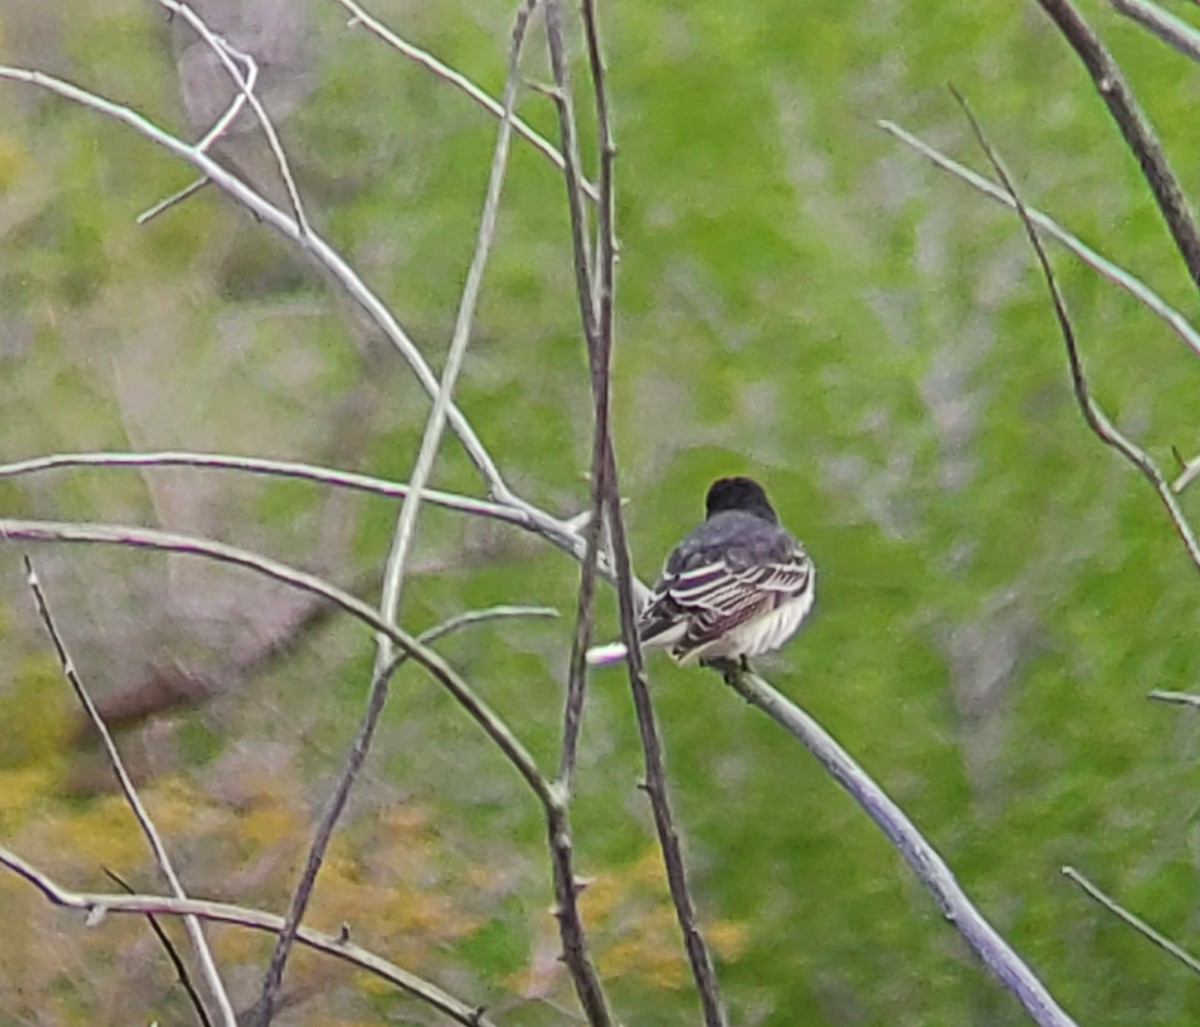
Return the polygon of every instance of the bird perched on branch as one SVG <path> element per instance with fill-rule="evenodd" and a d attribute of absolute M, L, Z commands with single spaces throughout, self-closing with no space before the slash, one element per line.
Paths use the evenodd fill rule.
<path fill-rule="evenodd" d="M 717 479 L 707 491 L 705 520 L 676 546 L 638 619 L 638 632 L 643 648 L 666 648 L 678 663 L 740 661 L 780 648 L 796 632 L 812 608 L 815 595 L 815 569 L 803 546 L 781 524 L 761 485 L 748 477 L 734 477 Z M 614 643 L 591 648 L 587 654 L 588 664 L 601 665 L 620 661 L 628 655 L 624 643 Z"/>

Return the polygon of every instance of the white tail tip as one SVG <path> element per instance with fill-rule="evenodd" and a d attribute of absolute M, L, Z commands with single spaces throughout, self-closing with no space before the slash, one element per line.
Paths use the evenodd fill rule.
<path fill-rule="evenodd" d="M 627 656 L 627 650 L 625 644 L 618 642 L 593 647 L 588 650 L 585 658 L 588 665 L 593 666 L 602 666 L 622 661 Z"/>

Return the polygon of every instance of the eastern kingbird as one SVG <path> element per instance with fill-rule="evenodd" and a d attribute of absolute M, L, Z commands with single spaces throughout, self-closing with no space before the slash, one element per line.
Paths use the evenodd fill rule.
<path fill-rule="evenodd" d="M 803 546 L 782 526 L 761 485 L 748 477 L 719 478 L 709 488 L 706 499 L 706 520 L 689 534 L 669 555 L 664 569 L 638 619 L 638 634 L 644 648 L 667 648 L 678 663 L 742 660 L 780 648 L 796 632 L 812 607 L 815 595 L 815 569 Z M 598 665 L 621 661 L 628 651 L 621 642 L 592 647 L 587 654 L 588 664 Z"/>

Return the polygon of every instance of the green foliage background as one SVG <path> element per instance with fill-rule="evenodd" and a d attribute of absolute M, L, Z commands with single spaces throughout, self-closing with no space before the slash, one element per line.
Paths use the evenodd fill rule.
<path fill-rule="evenodd" d="M 1058 872 L 1073 863 L 1182 944 L 1199 947 L 1194 724 L 1188 714 L 1144 701 L 1150 688 L 1189 689 L 1200 675 L 1200 583 L 1145 482 L 1088 434 L 1073 404 L 1054 321 L 1016 220 L 925 165 L 874 126 L 889 117 L 979 166 L 947 80 L 967 94 L 1032 201 L 1195 315 L 1195 295 L 1141 181 L 1076 60 L 1032 3 L 642 1 L 603 9 L 617 137 L 621 255 L 614 413 L 631 536 L 643 578 L 699 515 L 704 487 L 718 473 L 758 475 L 820 566 L 819 609 L 800 639 L 763 671 L 816 715 L 889 790 L 944 855 L 970 893 L 1081 1024 L 1182 1025 L 1200 1017 L 1200 981 L 1088 903 Z M 188 180 L 189 171 L 126 130 L 25 86 L 0 83 L 0 455 L 7 460 L 65 449 L 183 447 L 310 458 L 406 479 L 428 407 L 399 361 L 289 248 L 211 191 L 141 229 L 135 214 Z M 696 892 L 722 952 L 721 976 L 735 1023 L 841 1025 L 1022 1024 L 1023 1012 L 975 963 L 878 832 L 795 744 L 703 673 L 652 663 L 653 686 Z M 320 889 L 320 916 L 516 1025 L 563 1022 L 531 993 L 553 942 L 539 814 L 517 780 L 446 698 L 413 670 L 400 676 L 369 776 Z M 282 126 L 318 225 L 387 301 L 436 364 L 445 348 L 476 229 L 495 126 L 464 99 L 319 3 L 313 5 L 315 90 Z M 238 691 L 167 719 L 168 753 L 146 770 L 147 787 L 196 891 L 278 908 L 366 693 L 372 643 L 355 625 L 336 624 Z M 460 402 L 519 492 L 564 515 L 585 505 L 590 424 L 561 183 L 543 159 L 519 144 Z M 575 825 L 599 954 L 626 1024 L 697 1022 L 654 861 L 631 707 L 620 673 L 594 676 Z M 157 886 L 120 802 L 72 789 L 71 710 L 24 596 L 15 550 L 0 568 L 0 838 L 78 887 L 101 888 L 100 862 Z M 0 1024 L 175 1021 L 189 1016 L 143 926 L 130 921 L 89 931 L 5 878 L 0 901 L 14 944 L 0 946 Z M 1195 362 L 1161 323 L 1061 254 L 1056 259 L 1100 402 L 1163 463 L 1197 449 Z M 179 126 L 176 76 L 154 4 L 112 0 L 72 8 L 19 1 L 0 8 L 0 53 L 6 63 L 39 65 Z M 155 619 L 162 560 L 75 551 L 39 554 L 97 689 L 118 690 L 137 664 L 162 654 L 205 659 L 187 624 Z M 418 629 L 469 606 L 526 600 L 573 610 L 576 567 L 537 542 L 427 510 L 404 621 Z M 320 545 L 329 501 L 306 486 L 207 479 L 215 533 L 347 580 L 384 559 L 395 509 L 363 499 L 343 508 L 349 547 L 333 561 Z M 554 757 L 570 627 L 567 620 L 461 635 L 444 648 L 548 766 Z M 1086 8 L 1122 59 L 1188 188 L 1196 186 L 1195 70 L 1094 2 Z M 498 93 L 511 11 L 506 3 L 380 2 L 378 16 Z M 147 475 L 113 470 L 0 482 L 5 514 L 165 523 Z M 287 1023 L 410 1022 L 407 1002 L 305 959 L 288 980 L 325 982 Z M 220 932 L 218 953 L 251 990 L 263 943 Z M 449 443 L 438 484 L 477 492 L 470 464 Z M 552 135 L 550 102 L 529 91 L 520 113 Z M 331 440 L 362 404 L 364 429 L 347 456 Z M 546 79 L 539 45 L 525 64 L 530 80 Z M 570 1000 L 551 963 L 548 993 Z"/>

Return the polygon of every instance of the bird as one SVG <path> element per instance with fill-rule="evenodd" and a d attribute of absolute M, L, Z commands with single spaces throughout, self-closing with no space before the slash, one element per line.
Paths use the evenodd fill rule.
<path fill-rule="evenodd" d="M 762 486 L 751 477 L 721 477 L 710 485 L 705 500 L 706 518 L 670 552 L 662 573 L 638 615 L 637 630 L 643 648 L 666 649 L 681 666 L 698 660 L 701 665 L 746 664 L 749 658 L 779 649 L 795 634 L 812 609 L 815 597 L 815 567 L 803 545 L 782 525 Z M 587 664 L 597 666 L 618 662 L 628 656 L 625 645 L 618 642 L 592 647 L 586 654 Z"/>

